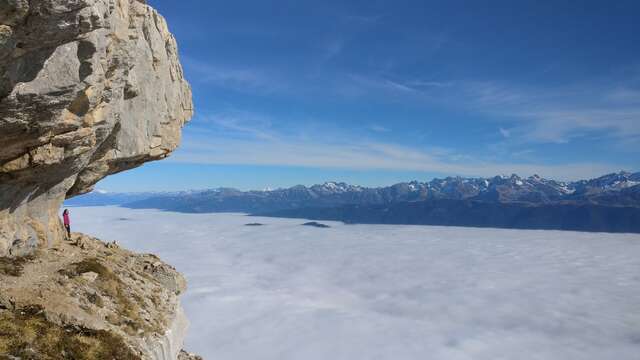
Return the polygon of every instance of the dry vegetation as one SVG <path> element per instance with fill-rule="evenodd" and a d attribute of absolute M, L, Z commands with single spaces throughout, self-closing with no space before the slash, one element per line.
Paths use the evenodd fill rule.
<path fill-rule="evenodd" d="M 82 360 L 111 360 L 115 359 L 130 360 L 137 360 L 141 358 L 133 353 L 121 338 L 110 332 L 99 330 L 93 330 L 75 326 L 63 326 L 57 325 L 47 320 L 41 307 L 37 306 L 31 306 L 11 311 L 7 310 L 0 311 L 0 359 L 47 360 L 67 359 Z"/>
<path fill-rule="evenodd" d="M 12 258 L 8 257 L 0 257 L 0 274 L 16 277 L 21 275 L 25 264 L 30 261 L 33 261 L 35 257 L 34 255 L 27 255 L 29 256 L 24 256 Z"/>
<path fill-rule="evenodd" d="M 57 359 L 138 359 L 144 351 L 138 352 L 139 345 L 153 339 L 158 340 L 163 337 L 176 310 L 176 288 L 182 288 L 177 283 L 184 280 L 175 270 L 162 263 L 156 256 L 136 254 L 79 234 L 74 234 L 75 242 L 69 242 L 28 257 L 12 258 L 0 258 L 0 360 Z"/>
<path fill-rule="evenodd" d="M 139 334 L 162 333 L 163 319 L 154 319 L 151 321 L 145 321 L 140 315 L 142 311 L 141 307 L 146 305 L 143 299 L 137 294 L 129 291 L 127 285 L 111 270 L 101 262 L 97 257 L 84 259 L 79 262 L 71 264 L 69 268 L 60 270 L 60 273 L 78 281 L 84 281 L 78 276 L 84 273 L 91 272 L 99 274 L 95 284 L 102 295 L 101 296 L 95 293 L 87 293 L 87 300 L 96 306 L 103 307 L 104 303 L 103 296 L 108 298 L 113 302 L 116 314 L 107 316 L 107 320 L 114 325 L 123 326 L 126 332 L 130 335 Z"/>

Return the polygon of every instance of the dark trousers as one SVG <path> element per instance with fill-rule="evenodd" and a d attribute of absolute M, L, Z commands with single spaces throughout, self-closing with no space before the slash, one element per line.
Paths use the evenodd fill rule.
<path fill-rule="evenodd" d="M 68 239 L 72 239 L 71 238 L 70 232 L 71 234 L 70 226 L 69 224 L 65 224 L 64 226 L 67 232 L 67 235 Z"/>

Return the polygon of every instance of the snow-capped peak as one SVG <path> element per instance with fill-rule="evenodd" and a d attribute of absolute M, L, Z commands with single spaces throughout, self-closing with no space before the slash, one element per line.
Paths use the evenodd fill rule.
<path fill-rule="evenodd" d="M 327 182 L 323 184 L 323 187 L 330 189 L 337 189 L 340 187 L 334 182 Z"/>

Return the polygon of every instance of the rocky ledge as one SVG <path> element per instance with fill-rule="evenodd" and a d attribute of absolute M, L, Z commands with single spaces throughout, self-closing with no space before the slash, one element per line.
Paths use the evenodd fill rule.
<path fill-rule="evenodd" d="M 64 242 L 50 249 L 40 250 L 26 257 L 0 258 L 0 358 L 29 359 L 178 359 L 195 359 L 199 358 L 181 350 L 188 323 L 180 305 L 179 296 L 186 288 L 185 280 L 176 270 L 153 255 L 134 253 L 81 234 L 74 233 L 72 242 Z"/>

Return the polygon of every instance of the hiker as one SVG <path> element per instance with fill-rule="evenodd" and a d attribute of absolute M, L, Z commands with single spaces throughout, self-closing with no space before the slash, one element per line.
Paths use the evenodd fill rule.
<path fill-rule="evenodd" d="M 64 226 L 67 232 L 67 237 L 70 241 L 71 237 L 70 224 L 69 212 L 68 209 L 65 209 L 63 212 L 63 220 Z"/>

